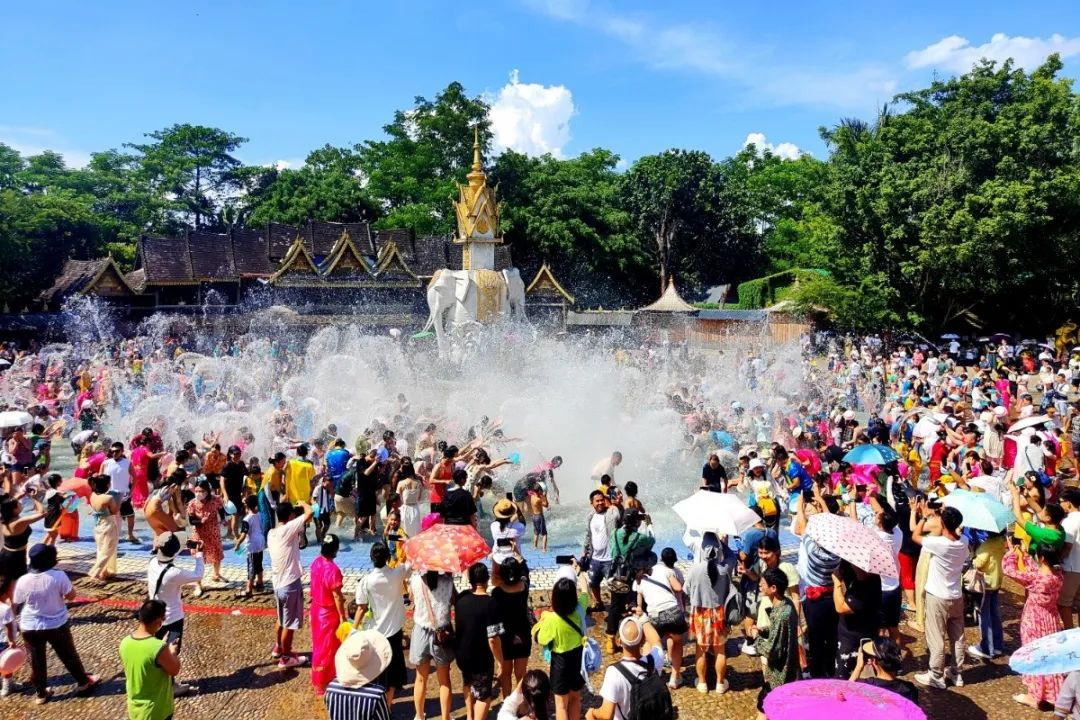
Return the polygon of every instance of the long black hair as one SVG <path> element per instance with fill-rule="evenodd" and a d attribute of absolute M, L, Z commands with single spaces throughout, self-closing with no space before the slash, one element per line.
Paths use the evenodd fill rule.
<path fill-rule="evenodd" d="M 526 672 L 521 682 L 521 692 L 538 720 L 549 720 L 548 702 L 551 694 L 551 686 L 549 676 L 542 670 L 534 669 Z"/>

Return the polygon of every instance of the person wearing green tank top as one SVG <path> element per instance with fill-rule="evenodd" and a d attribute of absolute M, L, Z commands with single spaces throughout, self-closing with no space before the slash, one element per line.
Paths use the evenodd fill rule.
<path fill-rule="evenodd" d="M 129 720 L 171 720 L 174 706 L 173 679 L 179 672 L 180 664 L 177 648 L 154 636 L 164 621 L 166 606 L 162 601 L 150 599 L 144 602 L 137 612 L 138 628 L 120 642 L 119 653 L 124 669 Z"/>

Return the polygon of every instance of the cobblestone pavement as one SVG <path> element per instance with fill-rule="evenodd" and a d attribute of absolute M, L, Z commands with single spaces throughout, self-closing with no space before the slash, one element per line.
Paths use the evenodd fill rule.
<path fill-rule="evenodd" d="M 269 657 L 273 628 L 272 597 L 267 593 L 248 601 L 233 601 L 234 588 L 211 590 L 198 600 L 186 626 L 181 679 L 196 684 L 199 695 L 177 700 L 176 719 L 239 720 L 326 718 L 321 703 L 314 698 L 307 669 L 279 671 Z M 74 581 L 80 598 L 71 611 L 75 642 L 88 671 L 99 674 L 103 684 L 91 698 L 74 698 L 74 684 L 53 656 L 50 660 L 50 685 L 56 693 L 53 700 L 41 707 L 31 704 L 32 694 L 16 694 L 0 700 L 0 717 L 4 720 L 118 720 L 125 717 L 124 681 L 116 651 L 119 640 L 133 629 L 132 608 L 144 591 L 144 584 L 130 579 L 102 586 L 80 577 Z M 1002 661 L 967 666 L 964 672 L 965 687 L 943 691 L 920 688 L 921 704 L 929 718 L 1030 720 L 1050 716 L 1017 705 L 1010 697 L 1022 689 L 1019 680 Z M 692 669 L 683 672 L 687 685 L 674 693 L 682 720 L 744 719 L 754 717 L 754 704 L 761 677 L 750 657 L 736 656 L 729 663 L 730 692 L 722 697 L 700 695 L 695 689 Z M 1017 647 L 1019 596 L 1012 593 L 1004 604 L 1007 649 Z M 915 658 L 906 662 L 904 678 L 925 668 L 926 653 L 920 637 L 912 646 Z M 392 707 L 395 720 L 414 718 L 410 685 Z M 454 718 L 463 717 L 460 676 L 454 671 Z M 438 703 L 434 692 L 428 692 L 427 717 L 438 717 Z M 297 638 L 297 650 L 302 652 L 310 647 L 307 627 Z M 599 704 L 597 697 L 585 696 L 585 707 Z M 737 653 L 738 639 L 729 641 L 729 650 Z M 25 683 L 28 674 L 25 668 L 16 679 Z M 542 668 L 538 650 L 531 663 Z M 968 627 L 968 640 L 974 639 L 978 631 Z M 601 630 L 592 627 L 591 634 L 599 640 Z M 231 614 L 237 607 L 247 614 Z M 546 599 L 538 592 L 537 605 Z M 602 677 L 593 676 L 597 688 Z"/>

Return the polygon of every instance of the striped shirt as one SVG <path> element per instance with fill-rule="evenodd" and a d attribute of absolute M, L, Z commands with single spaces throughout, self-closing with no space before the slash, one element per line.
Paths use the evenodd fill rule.
<path fill-rule="evenodd" d="M 324 697 L 330 720 L 390 720 L 390 712 L 386 701 L 384 688 L 373 682 L 358 688 L 346 688 L 334 679 L 327 688 Z"/>

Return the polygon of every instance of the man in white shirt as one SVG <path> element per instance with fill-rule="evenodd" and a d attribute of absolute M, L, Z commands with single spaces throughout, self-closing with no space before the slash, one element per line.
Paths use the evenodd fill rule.
<path fill-rule="evenodd" d="M 912 540 L 931 556 L 925 587 L 925 637 L 930 656 L 929 671 L 914 675 L 914 680 L 922 685 L 944 690 L 948 680 L 959 687 L 963 686 L 960 665 L 965 654 L 964 637 L 964 610 L 961 579 L 964 565 L 968 557 L 968 543 L 959 536 L 963 518 L 959 510 L 951 507 L 942 508 L 939 515 L 943 533 L 939 536 L 926 535 L 925 528 L 928 514 L 927 503 L 923 499 L 913 511 L 918 518 L 912 530 Z M 951 649 L 948 667 L 946 663 L 947 649 Z"/>
<path fill-rule="evenodd" d="M 182 601 L 182 586 L 200 582 L 204 574 L 204 559 L 200 548 L 196 548 L 193 553 L 195 565 L 193 570 L 184 569 L 174 564 L 175 559 L 182 549 L 179 538 L 175 533 L 166 532 L 157 536 L 154 541 L 155 556 L 148 562 L 147 575 L 148 598 L 160 600 L 166 605 L 166 613 L 162 625 L 155 635 L 160 639 L 165 639 L 168 645 L 175 645 L 178 654 L 182 645 L 185 617 Z M 174 680 L 174 696 L 182 696 L 193 692 L 193 686 Z"/>
<path fill-rule="evenodd" d="M 595 513 L 588 518 L 582 556 L 588 561 L 589 587 L 594 603 L 587 611 L 591 612 L 602 611 L 604 607 L 601 598 L 601 586 L 610 568 L 612 559 L 610 548 L 610 538 L 616 527 L 620 515 L 617 507 L 609 506 L 609 501 L 601 490 L 593 490 L 590 494 L 590 503 Z"/>
<path fill-rule="evenodd" d="M 615 451 L 608 457 L 602 459 L 595 464 L 591 473 L 591 479 L 595 487 L 599 486 L 601 479 L 604 475 L 608 475 L 613 483 L 615 479 L 615 468 L 622 463 L 622 455 L 620 451 Z"/>
<path fill-rule="evenodd" d="M 1024 446 L 1021 469 L 1024 473 L 1031 471 L 1038 473 L 1043 473 L 1045 465 L 1046 452 L 1043 446 L 1043 440 L 1040 436 L 1033 434 L 1028 439 L 1028 444 Z"/>
<path fill-rule="evenodd" d="M 111 488 L 121 495 L 120 510 L 120 517 L 126 519 L 127 529 L 127 540 L 132 543 L 140 543 L 140 539 L 134 535 L 134 527 L 135 515 L 131 500 L 131 487 L 133 480 L 133 469 L 130 461 L 125 455 L 123 442 L 115 442 L 111 445 L 109 457 L 102 463 L 101 472 L 111 477 Z"/>
<path fill-rule="evenodd" d="M 402 690 L 406 682 L 406 668 L 403 647 L 403 628 L 405 620 L 405 610 L 403 588 L 410 571 L 408 564 L 401 564 L 393 568 L 387 566 L 390 556 L 388 546 L 381 542 L 373 545 L 370 554 L 374 569 L 362 577 L 357 584 L 356 591 L 357 609 L 353 626 L 359 630 L 369 608 L 374 616 L 373 628 L 386 637 L 391 646 L 391 661 L 377 682 L 384 688 L 388 705 L 392 705 L 396 690 Z"/>
<path fill-rule="evenodd" d="M 1080 606 L 1080 488 L 1067 488 L 1061 493 L 1060 500 L 1061 507 L 1068 513 L 1062 522 L 1062 527 L 1065 532 L 1065 543 L 1062 555 L 1065 580 L 1058 599 L 1058 607 L 1065 629 L 1074 627 L 1073 614 Z"/>
<path fill-rule="evenodd" d="M 307 663 L 307 657 L 292 653 L 292 643 L 295 632 L 303 627 L 304 597 L 302 579 L 303 570 L 300 561 L 300 540 L 304 533 L 305 524 L 312 518 L 311 506 L 299 501 L 300 514 L 294 518 L 294 506 L 285 500 L 279 503 L 276 513 L 278 524 L 267 533 L 267 550 L 270 556 L 272 580 L 275 596 L 277 612 L 276 641 L 271 657 L 279 660 L 278 667 L 284 669 L 295 667 Z"/>
<path fill-rule="evenodd" d="M 586 712 L 585 720 L 629 720 L 623 712 L 623 708 L 630 709 L 632 685 L 628 674 L 639 679 L 650 673 L 659 673 L 663 664 L 662 640 L 646 616 L 631 616 L 622 620 L 619 629 L 619 638 L 622 648 L 622 658 L 606 668 L 599 695 L 603 698 L 600 708 L 591 708 Z"/>

